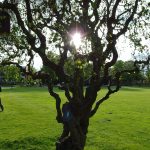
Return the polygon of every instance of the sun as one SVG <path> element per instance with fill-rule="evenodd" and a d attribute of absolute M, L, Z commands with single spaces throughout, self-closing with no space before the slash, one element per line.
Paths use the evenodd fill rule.
<path fill-rule="evenodd" d="M 72 36 L 72 41 L 76 48 L 77 49 L 80 47 L 81 43 L 81 34 L 79 32 L 75 32 Z"/>

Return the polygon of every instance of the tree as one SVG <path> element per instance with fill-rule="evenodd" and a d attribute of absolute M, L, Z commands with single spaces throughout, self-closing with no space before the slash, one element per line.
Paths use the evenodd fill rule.
<path fill-rule="evenodd" d="M 127 83 L 127 85 L 129 85 L 142 84 L 144 80 L 145 77 L 144 76 L 142 73 L 144 72 L 142 71 L 138 72 L 135 72 L 131 74 L 129 73 L 128 72 L 123 74 L 122 77 L 122 79 L 125 80 L 123 81 Z M 124 62 L 124 68 L 128 70 L 132 70 L 134 67 L 134 62 L 131 60 L 129 61 Z"/>
<path fill-rule="evenodd" d="M 0 7 L 11 14 L 12 22 L 12 31 L 7 41 L 8 36 L 3 36 L 1 43 L 1 50 L 3 53 L 1 64 L 6 65 L 13 64 L 20 68 L 22 72 L 32 76 L 35 79 L 43 79 L 47 80 L 48 90 L 51 96 L 55 98 L 57 114 L 56 118 L 58 122 L 63 124 L 63 131 L 59 139 L 56 143 L 56 150 L 83 150 L 86 142 L 86 136 L 88 132 L 89 120 L 95 114 L 102 103 L 110 97 L 110 95 L 116 92 L 120 89 L 120 78 L 123 73 L 127 72 L 131 73 L 139 70 L 138 64 L 148 64 L 150 57 L 146 60 L 136 60 L 134 63 L 134 68 L 131 70 L 124 70 L 116 72 L 113 77 L 110 73 L 110 68 L 117 62 L 118 56 L 118 52 L 116 45 L 119 41 L 120 37 L 124 36 L 130 40 L 137 49 L 141 50 L 142 44 L 140 37 L 143 35 L 149 36 L 148 31 L 144 29 L 149 28 L 149 4 L 144 0 L 88 0 L 79 1 L 75 0 L 62 0 L 58 1 L 54 0 L 41 0 L 37 1 L 21 0 L 17 3 L 12 3 L 8 0 L 3 3 L 0 3 Z M 44 66 L 54 71 L 58 79 L 58 82 L 63 84 L 66 98 L 66 102 L 61 106 L 61 97 L 53 89 L 53 81 L 50 76 L 50 75 L 43 71 L 35 72 L 30 69 L 35 53 L 41 57 Z M 97 94 L 101 89 L 101 87 L 107 83 L 108 91 L 104 97 L 97 101 L 96 102 Z M 83 69 L 90 64 L 90 71 L 88 79 L 88 86 L 84 89 L 85 75 Z M 79 46 L 71 44 L 71 38 L 74 33 L 79 36 L 76 40 L 82 39 L 82 44 Z M 46 55 L 49 51 L 53 51 L 59 55 L 58 63 Z M 67 71 L 65 68 L 68 58 L 72 58 L 73 71 Z M 21 67 L 21 66 L 24 58 L 28 69 Z M 112 84 L 112 80 L 115 81 L 115 87 L 111 88 Z M 24 57 L 17 57 L 19 56 L 26 56 Z"/>
<path fill-rule="evenodd" d="M 125 72 L 125 73 L 121 75 L 121 84 L 124 85 L 131 85 L 142 84 L 142 83 L 145 79 L 144 74 L 143 76 L 142 71 L 138 72 L 135 72 L 131 74 L 127 72 Z M 128 70 L 132 70 L 134 67 L 134 61 L 130 60 L 131 61 L 126 61 L 118 60 L 114 66 L 113 66 L 112 70 L 111 70 L 113 74 L 117 73 L 119 71 L 123 71 L 124 69 Z"/>
<path fill-rule="evenodd" d="M 21 73 L 19 69 L 15 66 L 11 65 L 12 66 L 6 66 L 2 67 L 4 66 L 0 67 L 0 69 L 3 74 L 3 81 L 4 79 L 6 83 L 9 84 L 13 84 L 14 83 L 15 84 L 21 81 Z"/>
<path fill-rule="evenodd" d="M 146 73 L 146 81 L 149 86 L 150 84 L 150 66 L 148 65 L 147 64 Z"/>

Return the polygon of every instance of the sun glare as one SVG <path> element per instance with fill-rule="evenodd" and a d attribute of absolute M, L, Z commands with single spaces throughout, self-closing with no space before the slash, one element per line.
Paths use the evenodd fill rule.
<path fill-rule="evenodd" d="M 81 43 L 81 34 L 77 32 L 76 33 L 75 32 L 73 36 L 72 34 L 72 41 L 76 48 L 77 49 L 80 47 Z"/>

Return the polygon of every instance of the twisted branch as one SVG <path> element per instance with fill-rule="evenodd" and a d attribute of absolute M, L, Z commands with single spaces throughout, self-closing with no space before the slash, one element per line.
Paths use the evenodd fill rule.
<path fill-rule="evenodd" d="M 147 60 L 143 61 L 145 60 L 139 61 L 135 61 L 134 64 L 134 68 L 131 70 L 124 70 L 116 73 L 115 75 L 116 83 L 116 87 L 115 89 L 111 89 L 112 83 L 112 77 L 110 76 L 108 80 L 109 82 L 107 89 L 108 87 L 108 91 L 104 97 L 97 101 L 95 106 L 92 111 L 91 110 L 90 117 L 91 117 L 96 113 L 100 105 L 101 104 L 110 97 L 110 95 L 118 91 L 119 91 L 120 87 L 120 78 L 122 74 L 127 73 L 132 73 L 137 72 L 139 71 L 139 67 L 136 65 L 141 64 L 148 65 L 150 62 L 150 55 Z"/>
<path fill-rule="evenodd" d="M 57 119 L 58 123 L 62 123 L 63 122 L 61 108 L 60 109 L 61 101 L 61 100 L 58 94 L 53 91 L 53 87 L 51 83 L 49 83 L 48 86 L 48 90 L 51 96 L 55 98 L 56 102 L 56 106 L 57 114 L 56 121 Z"/>

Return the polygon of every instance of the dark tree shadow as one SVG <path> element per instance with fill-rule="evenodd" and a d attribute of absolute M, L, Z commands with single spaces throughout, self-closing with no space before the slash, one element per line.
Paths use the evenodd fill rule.
<path fill-rule="evenodd" d="M 0 149 L 5 150 L 19 150 L 17 149 L 21 150 L 19 149 L 28 150 L 54 150 L 55 148 L 55 144 L 56 138 L 43 137 L 39 138 L 31 137 L 27 137 L 29 138 L 20 139 L 12 141 L 7 140 L 5 141 L 0 141 Z"/>

